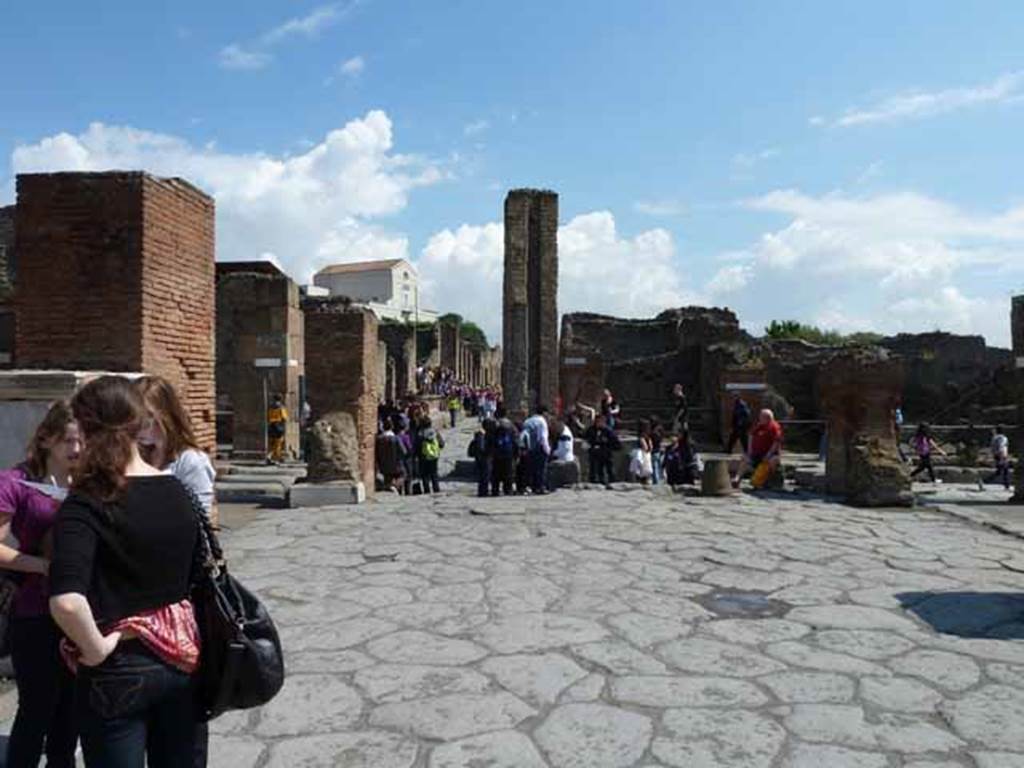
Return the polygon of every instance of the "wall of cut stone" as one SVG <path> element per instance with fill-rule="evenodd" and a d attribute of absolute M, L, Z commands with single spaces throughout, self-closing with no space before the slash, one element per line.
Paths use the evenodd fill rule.
<path fill-rule="evenodd" d="M 305 314 L 305 334 L 307 398 L 312 410 L 314 420 L 336 411 L 348 412 L 356 422 L 360 474 L 368 495 L 374 490 L 374 445 L 379 397 L 378 384 L 378 322 L 371 311 L 327 299 L 307 299 L 302 303 Z"/>
<path fill-rule="evenodd" d="M 502 382 L 505 401 L 510 413 L 524 413 L 538 403 L 553 404 L 558 396 L 559 355 L 557 298 L 558 280 L 557 232 L 558 226 L 558 195 L 551 191 L 527 189 L 509 191 L 505 201 L 504 222 L 505 244 L 503 297 Z"/>
<path fill-rule="evenodd" d="M 15 344 L 18 367 L 85 370 L 136 371 L 163 375 L 175 385 L 191 418 L 201 447 L 213 451 L 215 442 L 214 323 L 214 200 L 180 179 L 162 179 L 138 172 L 23 174 L 17 180 L 15 242 L 18 264 L 15 310 L 18 318 Z"/>
<path fill-rule="evenodd" d="M 218 435 L 218 443 L 230 438 L 235 456 L 248 454 L 263 455 L 265 451 L 265 419 L 264 380 L 268 400 L 276 393 L 282 395 L 290 417 L 286 433 L 286 449 L 296 457 L 300 447 L 299 417 L 301 410 L 300 378 L 304 375 L 304 318 L 300 308 L 298 287 L 284 273 L 222 272 L 218 264 L 217 297 L 216 369 L 218 409 L 232 411 L 230 434 Z M 277 367 L 256 367 L 257 359 L 267 362 L 276 359 L 282 363 Z"/>
<path fill-rule="evenodd" d="M 393 360 L 394 372 L 394 390 L 393 395 L 396 399 L 404 397 L 415 392 L 416 384 L 415 375 L 416 369 L 414 345 L 414 329 L 411 325 L 384 322 L 379 324 L 378 332 L 380 340 L 386 345 L 387 355 Z"/>

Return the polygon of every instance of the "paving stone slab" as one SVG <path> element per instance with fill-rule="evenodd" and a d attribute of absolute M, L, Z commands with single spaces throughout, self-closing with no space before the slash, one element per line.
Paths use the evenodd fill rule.
<path fill-rule="evenodd" d="M 728 678 L 698 677 L 627 676 L 612 679 L 611 694 L 613 699 L 623 703 L 662 708 L 695 708 L 699 707 L 724 708 L 734 707 L 757 708 L 768 702 L 767 696 L 753 684 L 740 680 Z"/>
<path fill-rule="evenodd" d="M 266 768 L 357 768 L 412 768 L 417 758 L 418 748 L 415 740 L 396 734 L 378 731 L 366 731 L 353 733 L 306 737 L 281 741 L 274 744 Z M 222 764 L 231 768 L 236 768 L 231 764 Z M 211 761 L 211 765 L 222 765 Z"/>
<path fill-rule="evenodd" d="M 512 728 L 537 712 L 510 693 L 498 692 L 485 694 L 456 694 L 416 700 L 386 704 L 376 707 L 370 714 L 370 723 L 376 727 L 394 728 L 430 739 L 452 740 L 485 732 Z"/>
<path fill-rule="evenodd" d="M 368 652 L 383 661 L 417 664 L 433 664 L 446 666 L 470 663 L 486 656 L 488 651 L 478 645 L 469 641 L 450 638 L 419 631 L 411 630 L 392 633 L 367 644 Z"/>
<path fill-rule="evenodd" d="M 653 730 L 650 720 L 642 715 L 605 705 L 581 703 L 564 705 L 555 709 L 535 732 L 535 739 L 546 754 L 553 768 L 594 768 L 599 765 L 608 768 L 626 768 L 633 765 L 647 749 Z"/>
<path fill-rule="evenodd" d="M 362 669 L 355 674 L 353 681 L 374 702 L 382 703 L 434 697 L 455 692 L 481 693 L 487 691 L 491 683 L 485 676 L 473 670 L 464 668 L 422 665 L 382 664 Z"/>
<path fill-rule="evenodd" d="M 770 718 L 762 714 L 734 710 L 673 709 L 666 712 L 662 721 L 663 734 L 656 737 L 652 745 L 652 752 L 657 758 L 668 765 L 680 768 L 770 768 L 785 741 L 785 731 Z"/>
<path fill-rule="evenodd" d="M 495 678 L 502 686 L 529 702 L 535 704 L 553 704 L 565 689 L 587 677 L 588 672 L 570 659 L 559 654 L 547 653 L 548 654 L 496 656 L 485 660 L 480 666 L 481 671 Z"/>
<path fill-rule="evenodd" d="M 972 692 L 958 700 L 945 702 L 939 707 L 955 732 L 965 739 L 984 744 L 995 750 L 1024 752 L 1024 730 L 1019 726 L 1024 720 L 1024 691 L 1004 685 L 989 685 Z"/>
<path fill-rule="evenodd" d="M 461 740 L 438 746 L 432 751 L 429 764 L 431 768 L 547 768 L 547 764 L 528 737 L 516 731 L 502 731 Z"/>
<path fill-rule="evenodd" d="M 350 727 L 359 720 L 363 705 L 361 697 L 353 688 L 336 677 L 327 675 L 292 675 L 287 677 L 280 693 L 260 711 L 259 725 L 256 730 L 257 735 L 272 737 L 302 735 L 333 732 Z"/>

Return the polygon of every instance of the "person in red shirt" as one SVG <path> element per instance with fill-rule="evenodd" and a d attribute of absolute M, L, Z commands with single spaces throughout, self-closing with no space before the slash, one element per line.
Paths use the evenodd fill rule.
<path fill-rule="evenodd" d="M 739 480 L 747 472 L 756 468 L 763 462 L 768 462 L 774 472 L 780 463 L 783 438 L 783 430 L 781 424 L 776 420 L 772 411 L 768 409 L 762 409 L 759 414 L 758 423 L 750 432 L 748 449 L 741 460 L 734 483 L 738 484 Z"/>

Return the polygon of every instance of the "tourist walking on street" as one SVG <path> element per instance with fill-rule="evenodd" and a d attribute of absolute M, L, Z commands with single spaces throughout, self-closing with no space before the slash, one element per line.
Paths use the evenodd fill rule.
<path fill-rule="evenodd" d="M 651 456 L 652 450 L 650 438 L 650 424 L 645 420 L 640 420 L 638 424 L 638 438 L 637 447 L 632 451 L 629 470 L 633 480 L 644 485 L 648 484 L 653 473 Z"/>
<path fill-rule="evenodd" d="M 280 395 L 274 395 L 272 403 L 268 411 L 267 425 L 269 442 L 269 460 L 274 463 L 281 463 L 285 457 L 285 452 L 288 416 L 288 412 Z"/>
<path fill-rule="evenodd" d="M 525 429 L 524 423 L 517 421 L 515 427 L 517 438 L 517 459 L 515 469 L 515 486 L 517 495 L 523 495 L 530 486 L 531 479 L 530 468 L 530 435 Z"/>
<path fill-rule="evenodd" d="M 447 401 L 447 408 L 450 418 L 450 427 L 454 429 L 456 426 L 457 414 L 461 406 L 461 401 L 457 394 L 453 393 L 449 397 Z"/>
<path fill-rule="evenodd" d="M 492 420 L 485 420 L 475 432 L 467 448 L 467 455 L 474 460 L 475 470 L 477 481 L 477 494 L 480 498 L 489 496 L 492 467 L 492 450 L 491 446 L 494 437 L 495 425 Z"/>
<path fill-rule="evenodd" d="M 664 439 L 664 429 L 657 418 L 652 418 L 651 423 L 650 435 L 652 467 L 652 483 L 656 485 L 662 483 L 664 479 L 663 467 L 664 455 L 663 445 Z"/>
<path fill-rule="evenodd" d="M 920 423 L 912 441 L 913 447 L 918 458 L 918 465 L 911 473 L 911 479 L 924 471 L 928 472 L 930 480 L 933 484 L 942 482 L 936 478 L 932 461 L 932 454 L 937 451 L 946 457 L 946 453 L 932 438 L 929 426 L 924 423 Z"/>
<path fill-rule="evenodd" d="M 55 527 L 54 556 L 50 572 L 52 615 L 69 640 L 64 656 L 76 672 L 76 689 L 86 767 L 175 768 L 194 765 L 196 730 L 194 673 L 199 661 L 198 631 L 188 595 L 198 539 L 197 523 L 189 495 L 178 479 L 144 462 L 136 444 L 146 416 L 144 402 L 130 382 L 120 377 L 104 376 L 84 386 L 72 399 L 72 409 L 84 436 L 84 448 L 71 493 L 61 507 Z"/>
<path fill-rule="evenodd" d="M 739 394 L 733 394 L 733 406 L 731 416 L 731 430 L 723 452 L 728 454 L 732 453 L 733 447 L 738 442 L 741 451 L 746 451 L 748 436 L 752 420 L 752 414 L 749 406 Z"/>
<path fill-rule="evenodd" d="M 393 430 L 401 445 L 402 479 L 401 492 L 405 495 L 410 495 L 412 483 L 416 468 L 414 446 L 408 425 L 408 418 L 401 414 L 397 414 L 393 422 Z"/>
<path fill-rule="evenodd" d="M 688 401 L 682 384 L 678 383 L 673 386 L 673 419 L 672 423 L 673 431 L 677 433 L 688 426 L 688 420 L 689 410 Z"/>
<path fill-rule="evenodd" d="M 0 473 L 0 542 L 13 533 L 19 549 L 0 543 L 0 568 L 19 578 L 8 617 L 8 636 L 18 696 L 18 707 L 8 741 L 5 765 L 9 768 L 36 768 L 45 748 L 46 764 L 52 768 L 74 768 L 77 737 L 75 718 L 73 678 L 61 661 L 59 651 L 60 632 L 49 613 L 47 575 L 51 564 L 52 530 L 60 503 L 79 460 L 82 440 L 70 407 L 65 401 L 52 404 L 29 444 L 26 461 L 14 468 Z"/>
<path fill-rule="evenodd" d="M 498 496 L 502 493 L 507 496 L 512 494 L 516 460 L 518 437 L 513 423 L 507 417 L 501 417 L 497 421 L 491 446 L 491 492 L 492 496 Z"/>
<path fill-rule="evenodd" d="M 547 466 L 551 450 L 550 443 L 550 432 L 547 418 L 548 408 L 544 405 L 538 405 L 533 415 L 524 422 L 524 432 L 528 435 L 529 445 L 529 462 L 530 484 L 533 493 L 538 495 L 547 493 Z"/>
<path fill-rule="evenodd" d="M 614 431 L 617 429 L 618 421 L 620 413 L 620 406 L 609 389 L 605 389 L 600 404 L 600 412 L 605 417 L 605 421 L 608 428 Z"/>
<path fill-rule="evenodd" d="M 984 480 L 985 484 L 1000 481 L 1008 491 L 1011 487 L 1010 472 L 1009 442 L 1004 429 L 1001 425 L 994 428 L 990 446 L 995 466 L 995 472 Z"/>
<path fill-rule="evenodd" d="M 601 483 L 609 487 L 614 480 L 612 456 L 614 452 L 620 448 L 620 442 L 614 431 L 608 427 L 605 418 L 602 414 L 597 414 L 593 423 L 584 434 L 584 438 L 588 445 L 589 471 L 589 482 L 594 483 Z"/>
<path fill-rule="evenodd" d="M 445 443 L 443 438 L 430 422 L 428 416 L 423 416 L 421 422 L 421 428 L 418 435 L 418 446 L 417 453 L 419 460 L 419 469 L 424 493 L 440 493 L 438 470 L 438 462 Z"/>

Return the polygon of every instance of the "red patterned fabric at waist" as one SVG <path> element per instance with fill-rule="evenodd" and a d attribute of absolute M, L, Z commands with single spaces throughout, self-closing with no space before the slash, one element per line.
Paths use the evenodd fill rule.
<path fill-rule="evenodd" d="M 139 640 L 162 661 L 188 674 L 192 673 L 198 668 L 200 648 L 199 634 L 192 604 L 188 599 L 134 616 L 128 617 L 101 629 L 105 635 L 117 631 L 122 633 L 125 637 Z M 76 646 L 65 637 L 61 643 L 61 655 L 71 672 L 77 672 L 80 654 Z"/>

